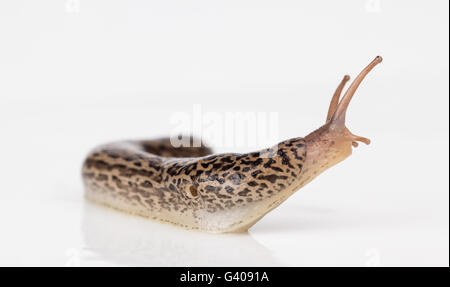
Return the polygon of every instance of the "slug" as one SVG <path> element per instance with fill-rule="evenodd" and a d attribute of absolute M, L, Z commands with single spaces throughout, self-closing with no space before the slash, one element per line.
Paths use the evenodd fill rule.
<path fill-rule="evenodd" d="M 245 232 L 265 215 L 322 172 L 347 158 L 352 152 L 352 147 L 358 146 L 358 142 L 369 144 L 369 139 L 352 134 L 345 125 L 346 112 L 353 95 L 364 78 L 382 59 L 379 55 L 358 75 L 340 100 L 341 93 L 350 76 L 346 75 L 340 83 L 333 96 L 328 111 L 325 124 L 303 138 L 299 137 L 286 140 L 271 148 L 254 152 L 238 154 L 234 153 L 214 154 L 208 147 L 173 147 L 168 139 L 117 142 L 101 146 L 93 150 L 84 161 L 82 169 L 82 176 L 85 188 L 85 195 L 88 200 L 115 208 L 130 213 L 172 224 L 188 229 L 214 233 Z"/>

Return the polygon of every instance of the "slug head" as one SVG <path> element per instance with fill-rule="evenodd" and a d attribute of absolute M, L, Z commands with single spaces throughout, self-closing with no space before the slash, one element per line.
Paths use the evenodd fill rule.
<path fill-rule="evenodd" d="M 350 102 L 356 90 L 366 75 L 378 64 L 382 61 L 382 57 L 377 56 L 356 78 L 352 83 L 341 99 L 340 98 L 341 93 L 346 83 L 350 78 L 347 74 L 339 85 L 334 94 L 330 104 L 325 125 L 316 130 L 305 137 L 307 144 L 307 160 L 306 165 L 309 171 L 313 171 L 315 175 L 342 161 L 352 153 L 352 146 L 357 147 L 359 141 L 369 145 L 370 140 L 366 138 L 352 134 L 345 125 L 345 116 Z"/>

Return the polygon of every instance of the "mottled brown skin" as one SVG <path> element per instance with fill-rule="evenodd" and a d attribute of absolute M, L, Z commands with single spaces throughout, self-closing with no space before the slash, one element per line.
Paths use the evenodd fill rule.
<path fill-rule="evenodd" d="M 211 149 L 204 147 L 173 147 L 168 139 L 148 141 L 128 141 L 109 144 L 97 148 L 88 155 L 83 165 L 82 174 L 88 199 L 128 212 L 190 229 L 217 233 L 245 231 L 270 211 L 279 205 L 297 190 L 325 170 L 341 161 L 351 154 L 352 146 L 357 146 L 357 141 L 369 143 L 368 139 L 352 135 L 345 126 L 345 113 L 352 96 L 365 75 L 382 59 L 378 57 L 368 65 L 354 81 L 340 101 L 340 94 L 349 77 L 344 78 L 335 93 L 331 102 L 325 125 L 303 138 L 294 138 L 282 142 L 272 148 L 245 154 L 212 154 Z"/>

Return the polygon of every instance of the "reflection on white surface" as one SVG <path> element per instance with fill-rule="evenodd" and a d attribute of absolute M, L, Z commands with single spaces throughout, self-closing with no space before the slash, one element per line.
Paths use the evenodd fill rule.
<path fill-rule="evenodd" d="M 82 230 L 85 247 L 79 253 L 80 257 L 79 262 L 75 261 L 75 264 L 85 265 L 110 264 L 133 266 L 274 266 L 279 265 L 269 250 L 259 243 L 248 234 L 209 234 L 184 230 L 179 228 L 142 218 L 127 215 L 109 208 L 86 202 L 83 207 Z"/>

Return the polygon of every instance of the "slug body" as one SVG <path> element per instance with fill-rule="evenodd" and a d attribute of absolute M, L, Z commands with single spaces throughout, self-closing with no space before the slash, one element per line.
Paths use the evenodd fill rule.
<path fill-rule="evenodd" d="M 85 194 L 88 199 L 126 212 L 143 216 L 189 229 L 217 233 L 246 231 L 261 218 L 322 172 L 343 160 L 352 153 L 352 145 L 356 147 L 358 141 L 368 144 L 370 140 L 352 134 L 345 126 L 345 113 L 353 95 L 366 74 L 376 65 L 382 61 L 382 57 L 376 57 L 357 77 L 340 100 L 340 95 L 350 76 L 345 76 L 335 92 L 330 105 L 325 125 L 303 138 L 295 138 L 284 141 L 271 148 L 250 153 L 238 154 L 213 154 L 209 148 L 173 147 L 168 139 L 144 141 L 128 141 L 108 144 L 98 147 L 89 154 L 83 164 L 82 175 L 85 187 Z"/>

